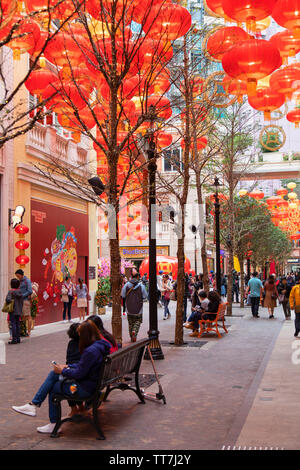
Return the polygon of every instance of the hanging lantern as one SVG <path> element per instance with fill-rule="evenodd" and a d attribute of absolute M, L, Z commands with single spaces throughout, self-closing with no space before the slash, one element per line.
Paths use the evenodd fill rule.
<path fill-rule="evenodd" d="M 277 33 L 270 38 L 269 41 L 274 44 L 275 47 L 277 47 L 281 55 L 284 64 L 288 64 L 288 57 L 294 57 L 300 50 L 300 39 L 295 38 L 292 31 L 285 30 L 287 31 L 282 31 Z"/>
<path fill-rule="evenodd" d="M 249 40 L 249 36 L 246 31 L 239 27 L 231 26 L 233 27 L 224 27 L 211 34 L 208 39 L 206 43 L 206 49 L 210 56 L 212 56 L 216 61 L 221 61 L 223 56 L 233 45 L 245 40 Z"/>
<path fill-rule="evenodd" d="M 65 32 L 59 31 L 53 38 L 50 42 L 45 51 L 45 57 L 51 62 L 58 67 L 65 67 L 69 68 L 69 64 L 72 64 L 72 66 L 77 66 L 84 61 L 82 49 L 77 44 L 84 44 L 84 38 L 79 35 L 73 36 L 70 34 Z"/>
<path fill-rule="evenodd" d="M 289 112 L 286 116 L 287 120 L 290 122 L 295 123 L 295 128 L 299 128 L 300 118 L 300 109 L 298 108 L 295 109 Z M 290 192 L 289 194 L 291 194 Z M 289 195 L 288 196 L 289 198 Z"/>
<path fill-rule="evenodd" d="M 20 268 L 25 268 L 26 264 L 30 263 L 29 262 L 29 257 L 26 255 L 18 255 L 20 256 L 16 257 L 16 263 L 19 264 Z"/>
<path fill-rule="evenodd" d="M 232 0 L 222 0 L 222 4 L 225 14 L 232 18 L 239 23 L 246 22 L 247 27 L 251 27 L 253 28 L 256 22 L 265 18 L 271 15 L 273 9 L 275 5 L 277 0 L 237 0 L 233 2 Z"/>
<path fill-rule="evenodd" d="M 239 194 L 240 197 L 244 197 L 244 196 L 248 195 L 248 190 L 244 189 L 240 190 L 238 194 Z"/>
<path fill-rule="evenodd" d="M 281 107 L 285 102 L 285 96 L 282 94 L 280 94 L 269 87 L 270 88 L 262 88 L 257 90 L 256 96 L 249 97 L 248 101 L 251 107 L 257 110 L 264 112 L 264 120 L 271 120 L 271 112 Z"/>
<path fill-rule="evenodd" d="M 156 133 L 155 132 L 154 138 L 157 147 L 161 149 L 167 147 L 168 147 L 172 144 L 173 140 L 172 134 L 160 131 Z"/>
<path fill-rule="evenodd" d="M 30 18 L 24 17 L 20 15 L 14 15 L 13 20 L 12 20 L 14 24 L 18 24 L 18 26 L 12 35 L 12 39 L 5 45 L 13 49 L 13 56 L 14 60 L 20 60 L 20 55 L 23 53 L 29 52 L 34 49 L 39 40 L 40 36 L 40 30 L 39 26 L 35 21 Z"/>
<path fill-rule="evenodd" d="M 27 80 L 26 79 L 25 85 L 29 92 L 33 95 L 42 96 L 45 89 L 48 85 L 57 80 L 57 76 L 51 71 L 47 69 L 41 68 L 43 69 L 33 70 Z"/>
<path fill-rule="evenodd" d="M 253 24 L 248 24 L 248 27 L 249 31 L 254 33 L 258 36 L 256 37 L 261 37 L 261 32 L 269 28 L 271 24 L 271 18 L 269 15 L 268 17 L 261 20 L 257 21 Z"/>
<path fill-rule="evenodd" d="M 197 138 L 197 144 L 196 146 L 198 151 L 204 150 L 203 149 L 207 146 L 208 140 L 208 139 L 204 136 Z M 185 147 L 185 139 L 182 139 L 181 142 L 181 148 L 184 149 Z M 190 146 L 191 150 L 195 149 L 194 148 L 194 140 L 192 139 Z"/>
<path fill-rule="evenodd" d="M 291 182 L 287 184 L 287 188 L 291 190 L 294 190 L 296 188 L 297 184 L 295 182 Z"/>
<path fill-rule="evenodd" d="M 151 6 L 151 8 L 144 23 L 143 28 L 144 32 L 155 38 L 165 38 L 169 41 L 175 40 L 185 35 L 189 30 L 192 24 L 191 15 L 187 9 L 178 4 L 175 4 L 167 0 L 163 3 L 158 5 Z"/>
<path fill-rule="evenodd" d="M 19 250 L 19 255 L 16 259 L 17 264 L 19 264 L 20 268 L 24 268 L 29 261 L 29 257 L 25 255 L 25 249 L 29 248 L 29 243 L 24 239 L 25 235 L 29 232 L 29 228 L 23 224 L 20 224 L 15 227 L 15 232 L 19 235 L 19 239 L 16 243 L 15 245 Z"/>
<path fill-rule="evenodd" d="M 223 56 L 222 63 L 224 70 L 229 76 L 247 82 L 248 96 L 254 96 L 256 92 L 256 85 L 258 80 L 269 75 L 281 65 L 281 58 L 278 49 L 273 46 L 270 42 L 259 39 L 251 39 L 235 45 Z"/>
<path fill-rule="evenodd" d="M 26 250 L 29 246 L 29 242 L 24 239 L 20 239 L 22 240 L 18 240 L 15 244 L 16 248 L 23 251 L 24 250 Z"/>
<path fill-rule="evenodd" d="M 24 235 L 28 233 L 29 232 L 29 228 L 23 224 L 20 224 L 16 226 L 15 231 L 16 233 L 20 235 Z"/>
<path fill-rule="evenodd" d="M 272 12 L 272 16 L 277 23 L 281 26 L 289 30 L 292 30 L 295 38 L 300 38 L 300 0 L 277 0 L 276 4 Z"/>
<path fill-rule="evenodd" d="M 209 9 L 218 16 L 225 18 L 226 21 L 230 22 L 234 22 L 234 20 L 227 15 L 224 11 L 223 6 L 223 0 L 206 0 L 206 4 Z"/>
<path fill-rule="evenodd" d="M 287 195 L 290 200 L 296 200 L 298 198 L 297 193 L 293 192 L 289 192 L 291 193 L 287 193 L 289 194 Z"/>
<path fill-rule="evenodd" d="M 276 71 L 271 75 L 270 80 L 270 86 L 276 91 L 285 95 L 289 99 L 291 99 L 293 93 L 298 87 L 297 83 L 300 79 L 300 68 L 293 65 L 290 65 Z"/>

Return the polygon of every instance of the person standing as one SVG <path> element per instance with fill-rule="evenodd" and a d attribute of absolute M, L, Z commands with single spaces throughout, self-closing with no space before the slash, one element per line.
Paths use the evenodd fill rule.
<path fill-rule="evenodd" d="M 66 317 L 66 313 L 68 313 L 68 321 L 71 322 L 71 311 L 72 303 L 74 298 L 75 290 L 74 285 L 71 280 L 70 276 L 66 276 L 65 280 L 62 286 L 62 301 L 64 305 L 63 314 L 63 321 L 67 323 Z"/>
<path fill-rule="evenodd" d="M 163 319 L 165 320 L 171 317 L 171 315 L 168 307 L 170 300 L 170 294 L 172 290 L 172 285 L 168 275 L 166 274 L 164 275 L 163 276 L 161 290 L 162 297 L 162 301 L 164 308 L 164 315 Z"/>
<path fill-rule="evenodd" d="M 234 301 L 234 295 L 236 299 L 236 303 L 239 303 L 239 278 L 238 274 L 234 269 L 233 274 L 233 278 L 232 295 L 232 301 Z"/>
<path fill-rule="evenodd" d="M 297 282 L 295 286 L 293 286 L 290 295 L 289 300 L 291 310 L 292 308 L 295 312 L 295 332 L 294 336 L 297 337 L 300 331 L 300 277 L 298 277 L 296 281 Z"/>
<path fill-rule="evenodd" d="M 122 298 L 126 300 L 126 307 L 128 323 L 129 330 L 129 334 L 132 342 L 136 342 L 136 341 L 141 324 L 143 320 L 143 300 L 148 298 L 148 295 L 144 285 L 140 282 L 139 277 L 138 271 L 134 267 L 132 270 L 131 278 L 123 287 L 121 293 Z"/>
<path fill-rule="evenodd" d="M 269 315 L 269 319 L 274 318 L 274 309 L 277 305 L 276 299 L 278 298 L 278 292 L 275 283 L 274 276 L 270 275 L 267 282 L 264 285 L 264 291 L 265 295 L 264 300 L 264 307 L 268 308 Z"/>
<path fill-rule="evenodd" d="M 287 281 L 286 277 L 282 277 L 281 281 L 279 283 L 277 288 L 279 296 L 279 301 L 282 305 L 286 320 L 289 320 L 291 317 L 291 313 L 289 301 L 289 298 L 292 288 L 287 282 Z"/>
<path fill-rule="evenodd" d="M 87 304 L 89 295 L 87 285 L 84 283 L 82 278 L 78 278 L 78 284 L 76 285 L 77 305 L 78 309 L 79 307 L 79 317 L 80 321 L 84 320 L 86 312 Z"/>
<path fill-rule="evenodd" d="M 22 315 L 23 307 L 23 297 L 22 292 L 20 289 L 20 281 L 17 279 L 11 279 L 11 288 L 8 292 L 6 299 L 6 303 L 9 304 L 13 301 L 14 303 L 13 311 L 9 314 L 9 318 L 11 326 L 11 335 L 12 337 L 8 344 L 16 344 L 20 343 L 20 320 Z"/>
<path fill-rule="evenodd" d="M 158 305 L 161 307 L 163 307 L 162 302 L 162 288 L 163 272 L 164 271 L 160 270 L 158 275 L 157 276 L 157 293 Z"/>
<path fill-rule="evenodd" d="M 23 302 L 22 319 L 25 323 L 27 332 L 24 336 L 30 336 L 31 331 L 32 327 L 31 306 L 31 302 L 32 286 L 30 279 L 25 276 L 23 269 L 18 269 L 15 273 L 16 277 L 20 282 L 20 289 L 22 293 L 23 298 Z"/>
<path fill-rule="evenodd" d="M 262 297 L 263 289 L 263 285 L 260 279 L 258 279 L 258 273 L 253 271 L 252 275 L 252 279 L 249 280 L 246 292 L 247 295 L 250 291 L 251 311 L 254 318 L 259 318 L 259 306 L 260 300 Z"/>

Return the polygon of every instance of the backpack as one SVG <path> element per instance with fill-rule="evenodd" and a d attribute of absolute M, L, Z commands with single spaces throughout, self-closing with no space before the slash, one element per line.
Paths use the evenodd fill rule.
<path fill-rule="evenodd" d="M 140 285 L 132 287 L 126 289 L 126 304 L 127 312 L 130 314 L 135 315 L 139 314 L 143 307 L 143 299 L 142 290 Z"/>

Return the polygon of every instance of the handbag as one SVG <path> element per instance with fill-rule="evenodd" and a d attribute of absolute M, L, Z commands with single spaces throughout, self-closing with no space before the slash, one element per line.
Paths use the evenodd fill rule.
<path fill-rule="evenodd" d="M 170 291 L 165 291 L 165 293 L 163 295 L 166 300 L 170 300 Z"/>
<path fill-rule="evenodd" d="M 62 294 L 61 297 L 61 301 L 65 303 L 69 303 L 69 296 L 66 294 Z"/>
<path fill-rule="evenodd" d="M 5 302 L 2 309 L 2 312 L 7 313 L 13 313 L 14 309 L 14 300 L 13 300 L 9 303 Z"/>
<path fill-rule="evenodd" d="M 176 301 L 176 294 L 175 290 L 174 290 L 170 292 L 170 300 L 175 301 Z"/>
<path fill-rule="evenodd" d="M 284 302 L 285 296 L 284 294 L 280 294 L 278 298 L 280 304 L 282 304 Z"/>

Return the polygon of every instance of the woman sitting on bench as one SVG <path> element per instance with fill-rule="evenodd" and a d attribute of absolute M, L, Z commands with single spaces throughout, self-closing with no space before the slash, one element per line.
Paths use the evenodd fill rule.
<path fill-rule="evenodd" d="M 36 408 L 41 406 L 41 405 L 49 394 L 49 413 L 50 423 L 44 426 L 37 428 L 37 431 L 43 433 L 52 433 L 54 429 L 57 418 L 57 407 L 53 402 L 53 396 L 61 393 L 61 381 L 65 378 L 72 379 L 71 383 L 65 383 L 63 389 L 63 393 L 71 398 L 76 392 L 76 397 L 82 399 L 90 397 L 94 392 L 96 388 L 100 370 L 101 363 L 104 357 L 109 354 L 111 346 L 106 339 L 101 339 L 99 330 L 94 323 L 90 321 L 85 321 L 78 327 L 79 341 L 79 348 L 81 357 L 79 362 L 68 366 L 66 365 L 53 364 L 53 369 L 48 376 L 30 403 L 18 407 L 14 405 L 12 408 L 16 411 L 23 414 L 31 416 L 36 416 Z"/>
<path fill-rule="evenodd" d="M 221 298 L 217 291 L 213 290 L 214 291 L 210 291 L 207 297 L 208 301 L 209 301 L 205 309 L 200 306 L 193 312 L 189 318 L 189 322 L 183 326 L 187 328 L 193 329 L 193 333 L 189 336 L 198 336 L 198 332 L 199 326 L 198 321 L 202 319 L 203 320 L 214 320 L 218 311 L 219 306 L 221 302 Z"/>

